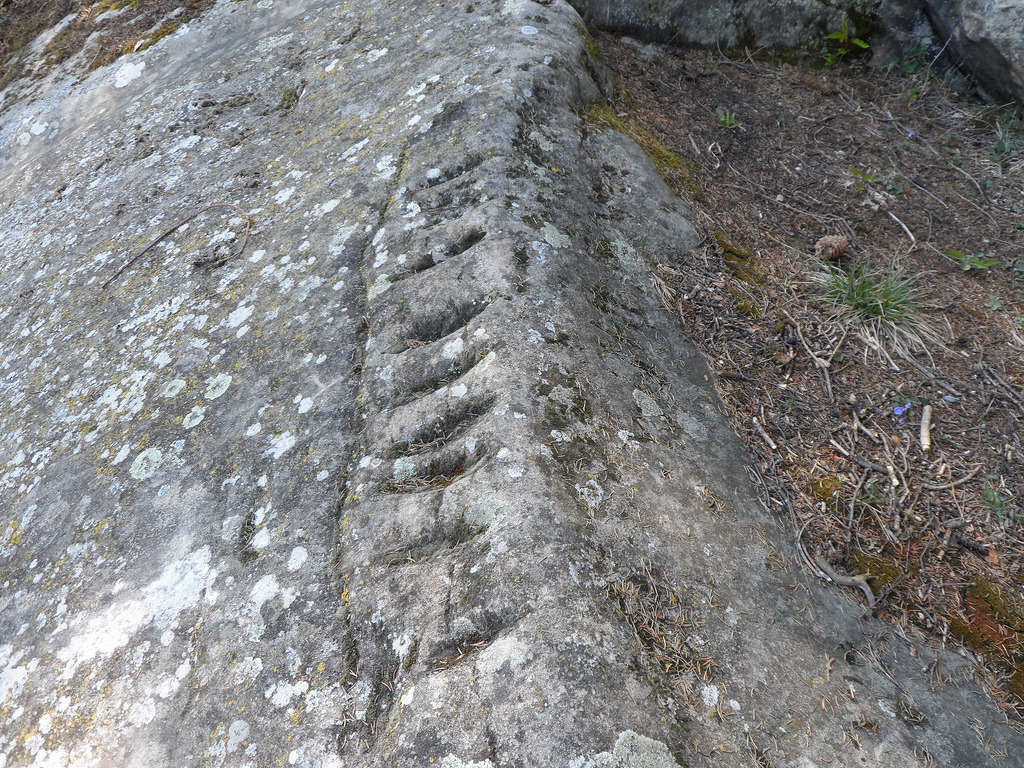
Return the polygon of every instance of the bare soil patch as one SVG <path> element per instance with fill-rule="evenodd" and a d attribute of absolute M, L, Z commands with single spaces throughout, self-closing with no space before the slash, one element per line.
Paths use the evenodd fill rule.
<path fill-rule="evenodd" d="M 735 426 L 756 460 L 765 503 L 790 523 L 807 573 L 865 580 L 871 591 L 849 593 L 887 621 L 977 655 L 984 675 L 1017 723 L 1024 710 L 1024 477 L 1024 129 L 1020 112 L 970 103 L 931 75 L 927 60 L 897 61 L 888 72 L 840 61 L 729 59 L 719 53 L 645 47 L 602 34 L 596 37 L 601 57 L 616 74 L 615 103 L 590 110 L 591 123 L 624 130 L 640 140 L 676 190 L 696 210 L 704 236 L 702 247 L 683 261 L 657 264 L 654 286 L 707 356 Z"/>

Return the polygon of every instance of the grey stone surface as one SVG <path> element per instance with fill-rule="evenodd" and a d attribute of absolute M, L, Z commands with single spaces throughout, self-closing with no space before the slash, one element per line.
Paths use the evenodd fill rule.
<path fill-rule="evenodd" d="M 7 110 L 0 128 L 0 683 L 0 766 L 448 766 L 910 766 L 927 751 L 942 766 L 990 766 L 1023 746 L 961 658 L 862 617 L 855 598 L 822 588 L 798 569 L 786 527 L 759 505 L 703 361 L 655 299 L 645 263 L 688 258 L 696 240 L 690 214 L 628 137 L 588 126 L 582 113 L 597 94 L 576 14 L 565 2 L 365 3 L 225 2 L 161 43 L 74 84 L 68 78 Z M 246 219 L 233 208 L 212 208 L 102 288 L 126 260 L 176 222 L 215 202 L 235 204 L 254 221 L 244 251 L 217 268 L 190 264 L 242 242 Z M 664 667 L 664 660 L 696 664 L 706 675 Z"/>
<path fill-rule="evenodd" d="M 1024 105 L 1024 2 L 1019 0 L 926 0 L 919 5 L 937 34 L 939 45 L 947 45 L 951 57 L 961 69 L 974 78 L 989 99 L 1001 102 L 1014 101 Z"/>

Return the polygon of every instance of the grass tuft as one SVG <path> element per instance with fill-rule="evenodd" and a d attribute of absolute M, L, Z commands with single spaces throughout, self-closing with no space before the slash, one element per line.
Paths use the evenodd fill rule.
<path fill-rule="evenodd" d="M 848 273 L 835 266 L 826 266 L 824 271 L 810 276 L 807 282 L 817 289 L 821 298 L 832 306 L 832 319 L 860 334 L 868 344 L 877 350 L 887 348 L 904 358 L 914 351 L 927 351 L 930 345 L 942 344 L 940 337 L 924 317 L 920 292 L 916 285 L 921 275 L 908 275 L 899 267 L 886 270 L 874 266 L 867 260 L 852 268 Z"/>

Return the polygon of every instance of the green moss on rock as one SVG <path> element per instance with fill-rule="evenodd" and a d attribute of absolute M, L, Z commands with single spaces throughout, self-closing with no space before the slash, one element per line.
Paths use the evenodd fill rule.
<path fill-rule="evenodd" d="M 611 105 L 595 103 L 588 108 L 586 116 L 590 123 L 600 126 L 605 126 L 629 136 L 636 141 L 655 164 L 664 181 L 677 192 L 683 189 L 698 195 L 699 190 L 694 180 L 696 173 L 694 166 L 667 148 L 650 132 L 625 120 L 617 114 Z"/>

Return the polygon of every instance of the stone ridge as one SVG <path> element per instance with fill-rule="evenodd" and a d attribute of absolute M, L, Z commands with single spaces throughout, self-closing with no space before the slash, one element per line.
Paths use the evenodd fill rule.
<path fill-rule="evenodd" d="M 786 528 L 760 506 L 702 359 L 659 305 L 645 264 L 698 257 L 692 216 L 629 137 L 590 126 L 584 116 L 606 79 L 586 50 L 580 18 L 563 0 L 420 3 L 224 2 L 151 48 L 11 110 L 0 132 L 0 510 L 0 766 L 565 766 L 909 766 L 926 751 L 942 765 L 989 766 L 1022 745 L 961 660 L 866 619 L 848 596 L 820 589 L 799 572 Z M 197 216 L 102 288 L 129 259 L 179 220 Z"/>

